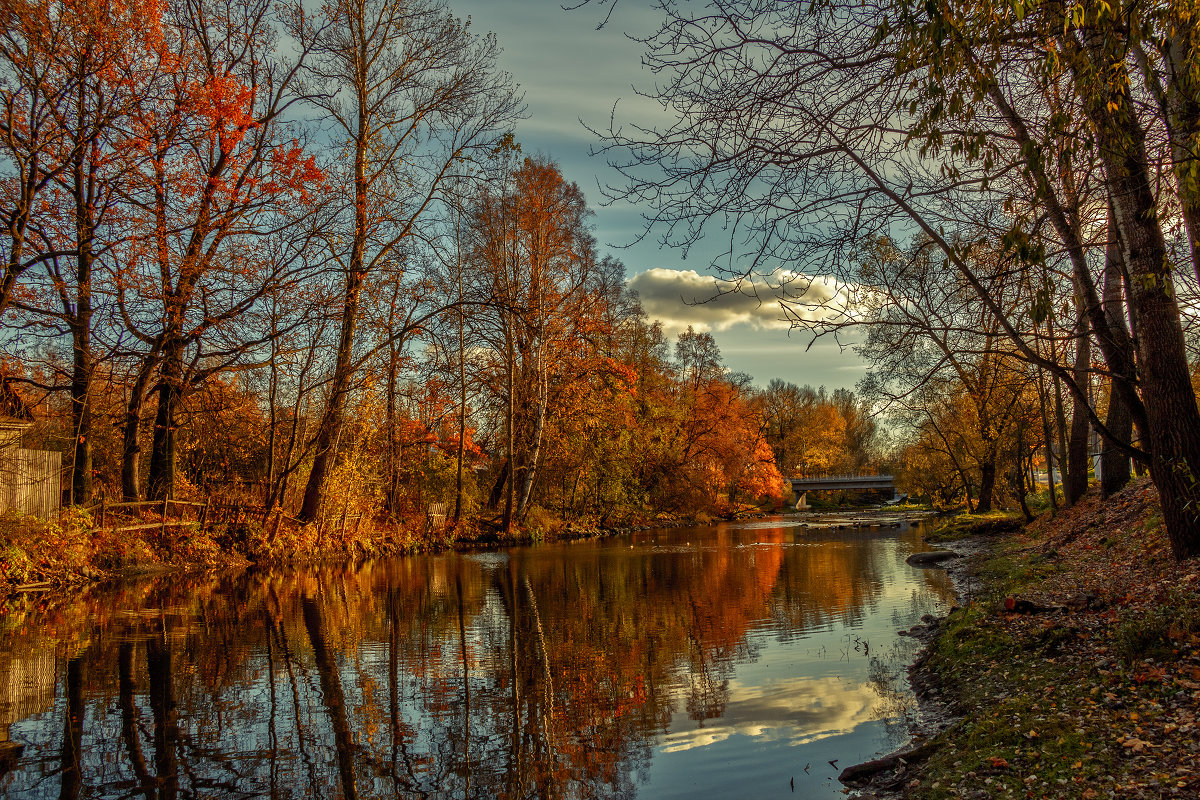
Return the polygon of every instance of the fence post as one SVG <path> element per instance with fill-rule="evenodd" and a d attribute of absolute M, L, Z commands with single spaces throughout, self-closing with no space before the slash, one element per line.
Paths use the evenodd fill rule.
<path fill-rule="evenodd" d="M 211 502 L 210 496 L 206 501 L 200 515 L 200 526 L 201 532 L 205 530 Z"/>

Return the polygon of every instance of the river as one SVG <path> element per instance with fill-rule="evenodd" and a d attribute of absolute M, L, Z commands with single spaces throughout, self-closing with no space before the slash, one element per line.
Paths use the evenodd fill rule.
<path fill-rule="evenodd" d="M 840 798 L 839 770 L 904 744 L 914 704 L 902 676 L 914 645 L 896 633 L 953 602 L 953 591 L 944 572 L 909 567 L 904 557 L 924 549 L 918 527 L 811 529 L 786 518 L 695 528 L 647 531 L 603 539 L 481 552 L 404 557 L 352 565 L 323 565 L 188 578 L 168 576 L 93 592 L 0 623 L 0 748 L 11 754 L 0 797 L 213 798 L 553 798 Z"/>

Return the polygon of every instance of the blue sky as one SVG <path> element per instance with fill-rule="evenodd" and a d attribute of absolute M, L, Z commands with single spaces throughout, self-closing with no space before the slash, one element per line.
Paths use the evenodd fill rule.
<path fill-rule="evenodd" d="M 649 87 L 653 77 L 640 67 L 641 47 L 624 34 L 651 32 L 659 18 L 645 3 L 620 2 L 606 27 L 596 30 L 609 8 L 592 4 L 573 11 L 563 11 L 559 0 L 448 0 L 455 15 L 470 16 L 476 32 L 495 31 L 502 50 L 501 65 L 523 87 L 529 114 L 515 132 L 525 153 L 546 155 L 557 161 L 567 178 L 581 185 L 595 211 L 594 228 L 602 249 L 625 262 L 631 286 L 637 289 L 650 316 L 661 320 L 671 334 L 691 324 L 713 333 L 731 370 L 749 373 L 761 387 L 774 378 L 805 384 L 852 388 L 865 371 L 861 361 L 851 350 L 825 338 L 807 348 L 812 337 L 803 331 L 789 332 L 776 307 L 735 296 L 695 307 L 682 299 L 704 299 L 714 291 L 709 265 L 718 245 L 695 247 L 685 260 L 679 251 L 659 249 L 652 236 L 631 245 L 642 228 L 638 210 L 627 205 L 602 206 L 599 186 L 620 180 L 601 156 L 589 157 L 589 148 L 599 144 L 579 120 L 599 129 L 606 128 L 615 103 L 617 120 L 651 117 L 657 109 L 634 93 L 632 86 Z"/>

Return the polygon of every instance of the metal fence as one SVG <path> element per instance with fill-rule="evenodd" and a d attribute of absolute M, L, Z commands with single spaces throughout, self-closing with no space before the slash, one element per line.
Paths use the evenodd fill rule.
<path fill-rule="evenodd" d="M 15 447 L 0 448 L 0 512 L 14 511 L 46 518 L 57 512 L 60 508 L 62 495 L 61 481 L 62 453 L 54 451 L 32 450 Z"/>

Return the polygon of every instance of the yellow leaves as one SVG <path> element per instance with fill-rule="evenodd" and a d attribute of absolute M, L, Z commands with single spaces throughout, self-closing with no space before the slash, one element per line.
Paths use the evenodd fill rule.
<path fill-rule="evenodd" d="M 1133 753 L 1139 754 L 1156 746 L 1152 743 L 1135 737 L 1129 737 L 1120 742 L 1121 746 Z"/>

